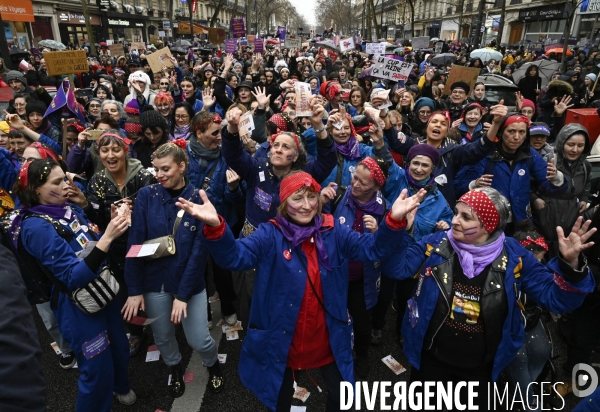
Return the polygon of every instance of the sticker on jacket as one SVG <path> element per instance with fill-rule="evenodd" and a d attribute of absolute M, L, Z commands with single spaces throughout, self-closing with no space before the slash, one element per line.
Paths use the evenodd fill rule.
<path fill-rule="evenodd" d="M 255 194 L 254 199 L 255 203 L 263 210 L 268 212 L 270 209 L 272 201 L 272 196 L 267 193 L 261 189 L 257 187 L 255 190 Z"/>
<path fill-rule="evenodd" d="M 94 357 L 98 355 L 105 350 L 106 350 L 110 342 L 108 338 L 106 330 L 103 330 L 99 335 L 88 341 L 82 343 L 82 351 L 86 359 L 89 360 Z"/>
<path fill-rule="evenodd" d="M 449 319 L 452 320 L 448 323 L 451 327 L 468 332 L 483 332 L 483 327 L 480 318 L 480 314 L 481 288 L 473 286 L 469 286 L 461 284 L 454 284 L 454 295 Z"/>

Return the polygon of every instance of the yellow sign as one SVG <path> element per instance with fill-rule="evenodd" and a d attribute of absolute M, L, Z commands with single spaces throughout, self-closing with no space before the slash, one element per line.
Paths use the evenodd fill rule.
<path fill-rule="evenodd" d="M 126 55 L 125 54 L 123 44 L 113 44 L 108 46 L 108 48 L 110 52 L 112 57 L 117 57 Z"/>
<path fill-rule="evenodd" d="M 144 42 L 132 42 L 130 48 L 134 50 L 144 50 L 146 46 Z"/>
<path fill-rule="evenodd" d="M 467 67 L 453 64 L 446 82 L 446 85 L 451 86 L 454 82 L 461 81 L 466 82 L 470 87 L 470 91 L 474 90 L 475 84 L 480 73 L 481 69 L 473 67 Z M 445 87 L 443 93 L 447 95 L 451 92 L 450 87 Z"/>
<path fill-rule="evenodd" d="M 51 76 L 66 74 L 81 73 L 90 71 L 85 50 L 74 50 L 72 51 L 64 51 L 44 52 L 44 58 L 46 62 L 48 75 Z"/>
<path fill-rule="evenodd" d="M 165 47 L 165 48 L 159 50 L 153 53 L 146 55 L 146 58 L 154 74 L 162 71 L 164 67 L 169 68 L 173 67 L 173 65 L 169 58 L 169 57 L 173 56 L 172 55 L 169 49 Z"/>

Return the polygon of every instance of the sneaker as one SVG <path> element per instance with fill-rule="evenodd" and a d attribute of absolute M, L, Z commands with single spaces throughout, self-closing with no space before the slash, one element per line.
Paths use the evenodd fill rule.
<path fill-rule="evenodd" d="M 218 359 L 212 367 L 208 367 L 209 375 L 209 382 L 211 389 L 214 393 L 218 393 L 222 391 L 224 387 L 224 380 Z"/>
<path fill-rule="evenodd" d="M 209 330 L 212 330 L 214 326 L 213 322 L 212 321 L 211 319 L 209 322 L 208 320 L 208 326 Z"/>
<path fill-rule="evenodd" d="M 114 393 L 114 394 L 119 402 L 124 405 L 131 405 L 136 402 L 137 397 L 135 393 L 131 390 L 126 394 L 122 394 Z"/>
<path fill-rule="evenodd" d="M 225 316 L 224 319 L 228 326 L 234 326 L 237 322 L 238 319 L 236 313 L 233 314 L 229 316 Z"/>
<path fill-rule="evenodd" d="M 381 343 L 382 339 L 382 330 L 378 329 L 373 329 L 371 335 L 371 344 L 375 345 L 379 345 Z"/>
<path fill-rule="evenodd" d="M 169 386 L 170 391 L 171 395 L 175 398 L 179 398 L 184 394 L 185 390 L 184 373 L 180 363 L 170 368 L 171 376 L 171 380 Z"/>
<path fill-rule="evenodd" d="M 129 340 L 130 352 L 130 357 L 133 357 L 137 355 L 140 351 L 143 345 L 144 339 L 145 341 L 145 336 L 143 335 L 141 336 L 130 336 Z"/>
<path fill-rule="evenodd" d="M 62 369 L 71 369 L 76 363 L 76 358 L 73 352 L 72 351 L 66 354 L 61 354 L 59 360 L 59 364 Z"/>

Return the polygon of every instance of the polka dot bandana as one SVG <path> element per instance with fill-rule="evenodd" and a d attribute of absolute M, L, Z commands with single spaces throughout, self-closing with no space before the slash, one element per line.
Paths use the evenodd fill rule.
<path fill-rule="evenodd" d="M 527 236 L 527 238 L 523 240 L 520 240 L 519 243 L 526 247 L 532 244 L 533 244 L 537 245 L 541 247 L 547 252 L 548 250 L 548 246 L 544 238 L 545 237 L 540 236 L 540 237 L 534 240 L 529 236 Z"/>
<path fill-rule="evenodd" d="M 21 167 L 19 175 L 19 183 L 21 187 L 21 188 L 25 189 L 27 187 L 28 181 L 28 170 L 31 163 L 32 162 L 27 162 Z"/>
<path fill-rule="evenodd" d="M 498 226 L 500 222 L 500 217 L 497 208 L 488 196 L 482 190 L 471 190 L 462 196 L 458 201 L 466 204 L 472 208 L 488 233 L 492 233 Z"/>
<path fill-rule="evenodd" d="M 362 160 L 359 164 L 360 164 L 368 168 L 371 173 L 370 180 L 375 180 L 380 188 L 381 188 L 385 185 L 386 179 L 381 169 L 377 163 L 374 159 L 370 157 L 366 157 L 366 158 Z"/>

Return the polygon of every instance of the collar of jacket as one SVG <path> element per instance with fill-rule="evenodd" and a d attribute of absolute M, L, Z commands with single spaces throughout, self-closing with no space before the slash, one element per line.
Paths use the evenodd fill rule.
<path fill-rule="evenodd" d="M 529 150 L 529 146 L 522 146 L 517 149 L 517 156 L 514 161 L 517 162 L 531 157 Z M 490 156 L 490 160 L 497 162 L 505 160 L 504 158 L 498 149 L 498 145 L 492 152 L 489 156 Z M 496 144 L 501 145 L 501 141 Z"/>
<path fill-rule="evenodd" d="M 185 188 L 179 197 L 182 197 L 190 200 L 196 191 L 194 186 L 188 182 L 189 180 L 186 175 L 185 180 Z M 159 187 L 159 191 L 161 198 L 161 203 L 164 205 L 170 202 L 173 203 L 173 199 L 168 192 L 160 183 L 155 184 Z M 176 201 L 179 199 L 175 199 Z"/>

